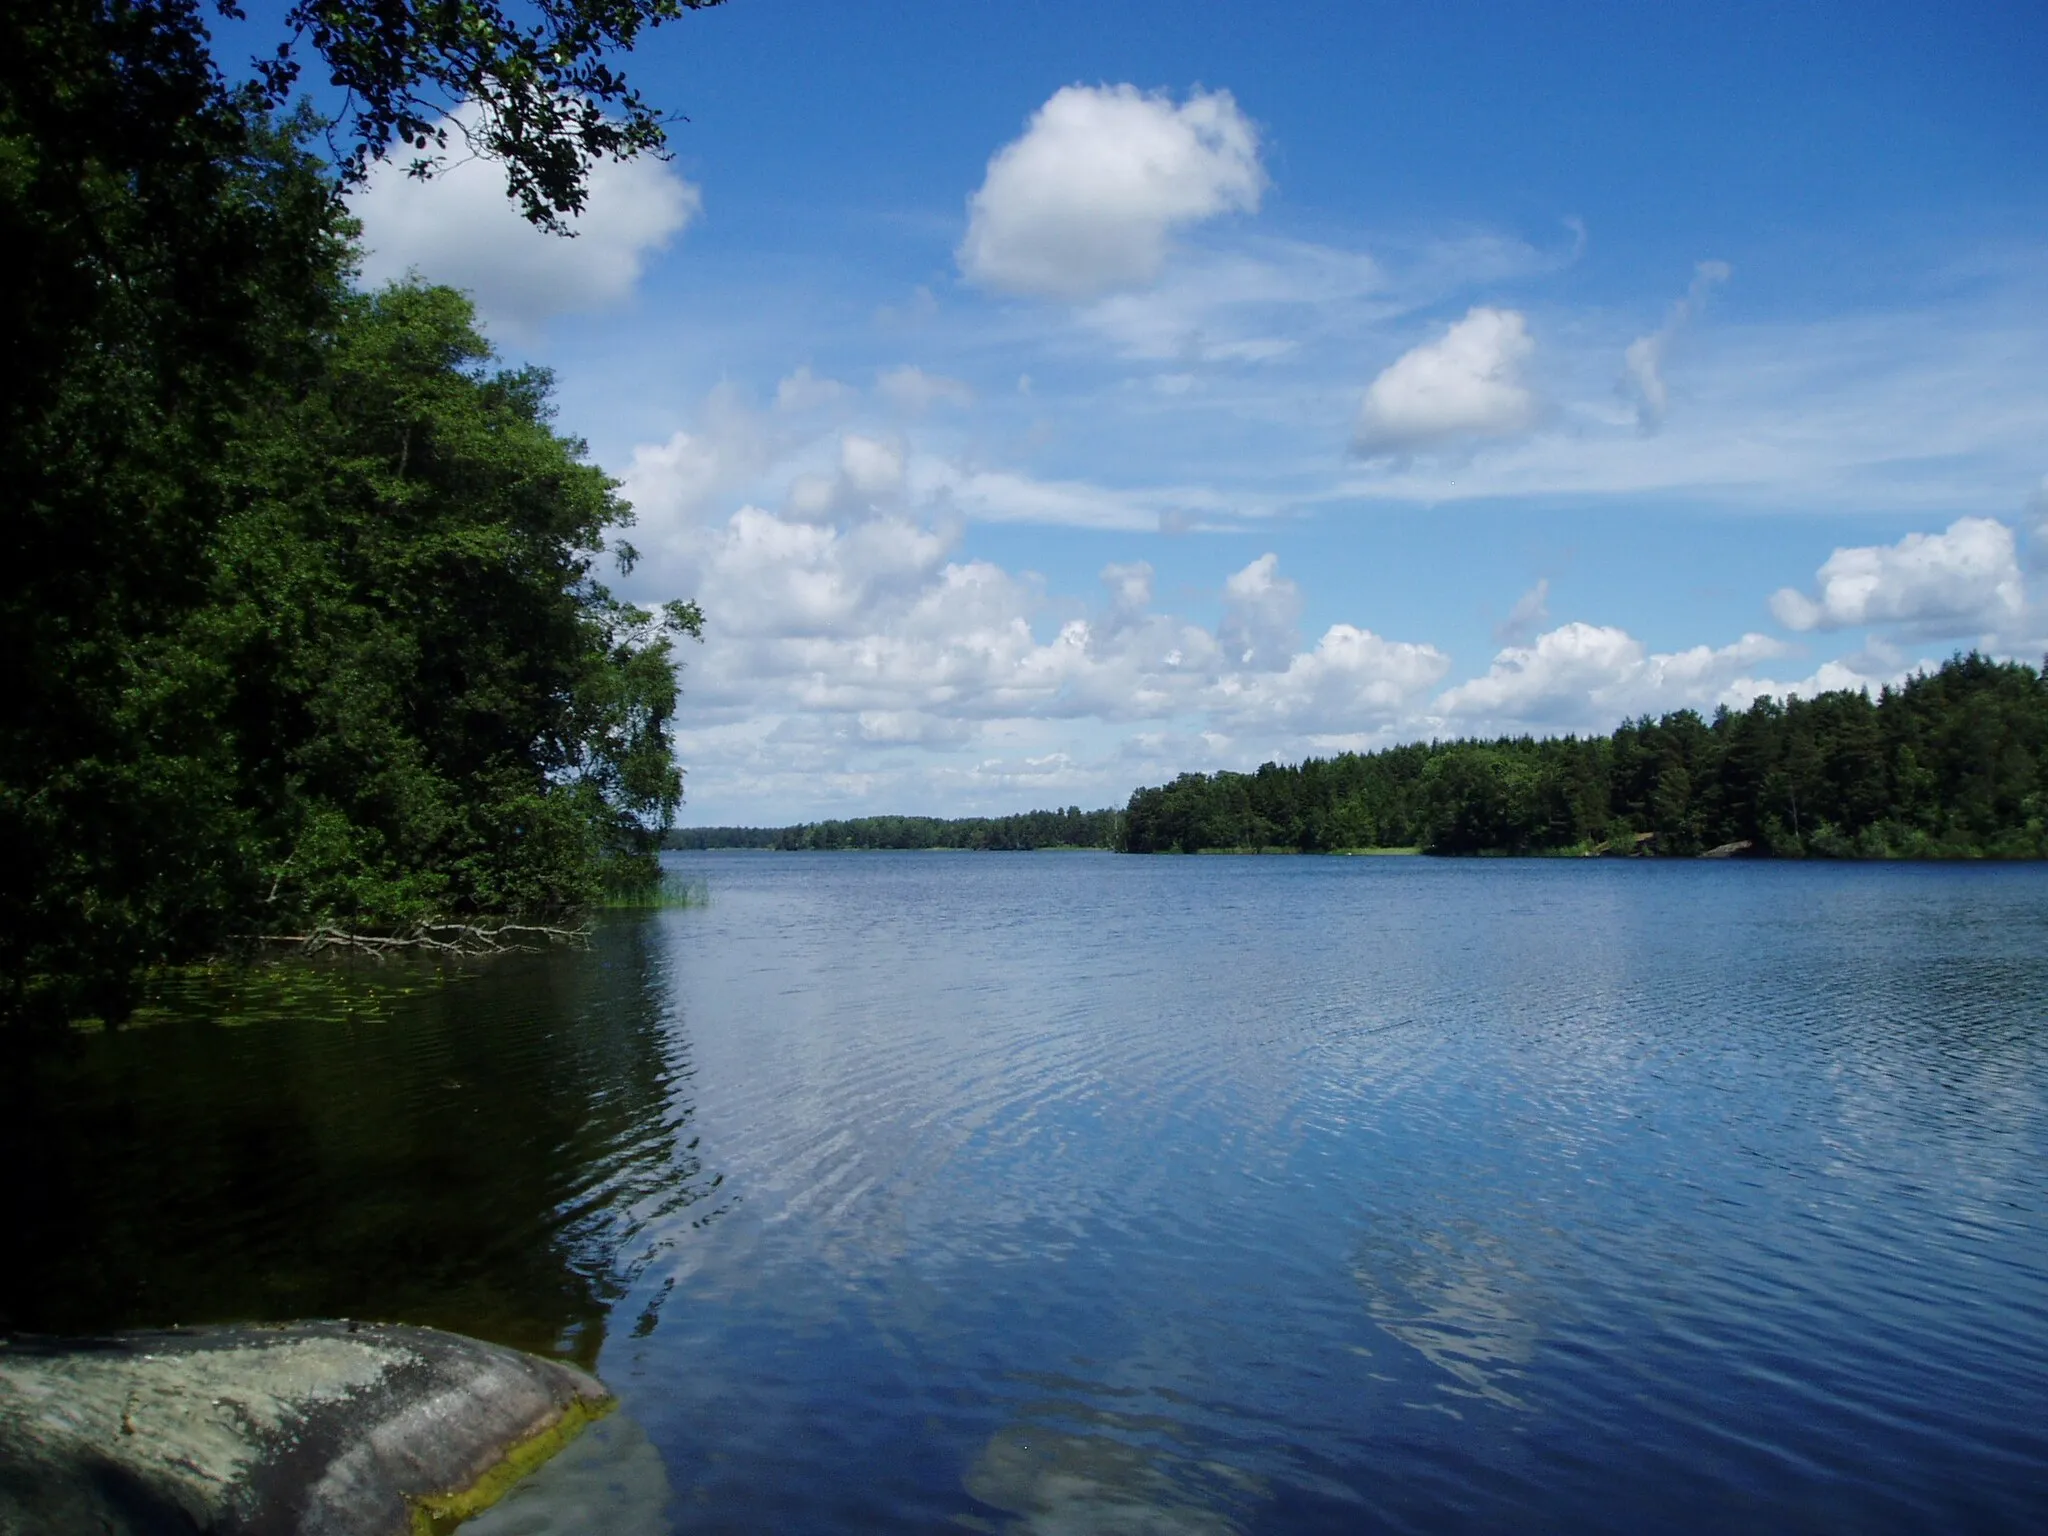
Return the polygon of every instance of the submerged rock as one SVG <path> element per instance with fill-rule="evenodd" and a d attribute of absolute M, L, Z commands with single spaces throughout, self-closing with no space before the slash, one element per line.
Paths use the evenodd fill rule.
<path fill-rule="evenodd" d="M 600 1382 L 568 1365 L 436 1330 L 345 1321 L 134 1332 L 80 1340 L 14 1340 L 0 1343 L 0 1536 L 157 1536 L 194 1531 L 239 1536 L 419 1536 L 448 1530 L 490 1503 L 614 1404 Z"/>

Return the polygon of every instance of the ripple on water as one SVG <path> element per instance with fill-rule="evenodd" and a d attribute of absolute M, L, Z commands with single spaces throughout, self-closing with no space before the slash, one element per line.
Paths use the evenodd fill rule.
<path fill-rule="evenodd" d="M 248 1000 L 83 1043 L 35 1102 L 60 1152 L 56 1199 L 14 1196 L 37 1261 L 0 1283 L 10 1309 L 149 1322 L 197 1297 L 253 1310 L 383 1311 L 596 1357 L 666 1467 L 679 1529 L 1121 1531 L 2029 1529 L 2048 1496 L 2048 870 L 1555 862 L 685 855 L 713 902 L 607 924 L 593 950 L 363 998 L 322 993 L 239 1029 Z"/>

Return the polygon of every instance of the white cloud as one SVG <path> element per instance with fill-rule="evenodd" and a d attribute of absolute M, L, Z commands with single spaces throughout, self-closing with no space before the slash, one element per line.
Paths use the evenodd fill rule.
<path fill-rule="evenodd" d="M 1354 624 L 1332 624 L 1312 650 L 1299 649 L 1300 592 L 1268 553 L 1224 581 L 1224 617 L 1213 631 L 1154 608 L 1153 569 L 1142 561 L 1105 566 L 1100 606 L 1047 627 L 1039 582 L 958 552 L 959 528 L 927 528 L 905 513 L 836 500 L 833 522 L 746 506 L 720 519 L 701 489 L 716 478 L 717 443 L 707 435 L 643 449 L 626 479 L 648 513 L 642 538 L 653 551 L 637 579 L 705 597 L 711 623 L 688 679 L 693 724 L 684 743 L 695 795 L 717 794 L 737 778 L 814 810 L 835 798 L 870 799 L 888 784 L 921 784 L 919 805 L 1065 785 L 1062 797 L 1127 794 L 1130 764 L 1075 755 L 1078 742 L 1144 722 L 1198 722 L 1206 761 L 1236 740 L 1269 753 L 1392 732 L 1445 676 L 1450 659 L 1434 647 L 1393 641 Z M 889 443 L 842 434 L 840 479 L 887 490 L 900 463 Z M 1001 755 L 966 764 L 961 755 L 1001 746 Z"/>
<path fill-rule="evenodd" d="M 845 518 L 858 519 L 876 511 L 900 510 L 905 501 L 907 450 L 901 442 L 882 440 L 847 431 L 839 437 L 836 469 L 833 473 L 801 472 L 790 481 L 784 514 L 800 521 L 819 523 Z"/>
<path fill-rule="evenodd" d="M 1661 329 L 1635 339 L 1625 351 L 1625 387 L 1635 398 L 1638 427 L 1645 432 L 1654 432 L 1663 422 L 1668 411 L 1668 388 L 1663 375 L 1664 362 L 1675 340 L 1704 305 L 1712 288 L 1727 281 L 1733 269 L 1726 263 L 1719 261 L 1700 261 L 1686 295 L 1675 303 Z"/>
<path fill-rule="evenodd" d="M 1154 569 L 1148 562 L 1139 561 L 1127 564 L 1112 564 L 1105 566 L 1100 574 L 1103 582 L 1111 591 L 1113 600 L 1112 613 L 1118 620 L 1140 616 L 1150 607 L 1153 597 Z"/>
<path fill-rule="evenodd" d="M 1673 653 L 1651 653 L 1643 643 L 1619 628 L 1572 622 L 1538 636 L 1531 645 L 1504 647 L 1485 674 L 1443 692 L 1432 708 L 1460 729 L 1478 732 L 1517 730 L 1606 730 L 1625 717 L 1685 708 L 1708 709 L 1721 703 L 1746 704 L 1755 692 L 1745 693 L 1742 680 L 1756 663 L 1785 653 L 1783 643 L 1755 633 L 1718 650 L 1704 645 Z"/>
<path fill-rule="evenodd" d="M 973 403 L 973 390 L 961 380 L 927 372 L 913 365 L 904 365 L 879 373 L 877 380 L 877 390 L 884 400 L 904 411 L 914 415 L 921 414 L 936 404 L 963 406 Z"/>
<path fill-rule="evenodd" d="M 1165 94 L 1147 94 L 1129 85 L 1061 88 L 1034 114 L 1024 134 L 991 158 L 983 184 L 969 199 L 969 226 L 957 256 L 963 272 L 976 283 L 1004 291 L 1071 300 L 1151 282 L 1163 268 L 1174 231 L 1226 213 L 1256 211 L 1265 184 L 1256 129 L 1228 92 L 1196 92 L 1178 106 Z"/>
<path fill-rule="evenodd" d="M 943 537 L 900 518 L 878 516 L 845 529 L 783 518 L 757 507 L 744 506 L 720 525 L 693 531 L 670 572 L 680 590 L 705 594 L 715 613 L 717 630 L 726 637 L 781 639 L 860 636 L 878 604 L 922 591 L 943 568 L 951 545 Z"/>
<path fill-rule="evenodd" d="M 1511 436 L 1529 430 L 1539 417 L 1538 400 L 1522 380 L 1522 369 L 1535 350 L 1524 316 L 1517 311 L 1475 307 L 1436 341 L 1417 346 L 1384 370 L 1367 389 L 1355 432 L 1355 450 L 1368 457 L 1399 455 L 1455 439 Z"/>
<path fill-rule="evenodd" d="M 1211 710 L 1238 730 L 1261 730 L 1269 740 L 1276 731 L 1322 738 L 1354 737 L 1387 731 L 1403 719 L 1427 690 L 1439 684 L 1450 666 L 1450 658 L 1432 645 L 1391 641 L 1351 624 L 1331 625 L 1311 652 L 1293 654 L 1280 670 L 1232 672 L 1221 677 L 1208 694 Z"/>
<path fill-rule="evenodd" d="M 1081 309 L 1077 320 L 1127 357 L 1179 362 L 1269 363 L 1296 353 L 1302 345 L 1304 329 L 1388 310 L 1387 276 L 1371 254 L 1262 237 L 1227 251 L 1202 253 L 1180 262 L 1155 285 L 1139 291 L 1112 292 Z"/>
<path fill-rule="evenodd" d="M 2018 619 L 2024 609 L 2024 593 L 2013 530 L 1995 518 L 1959 518 L 1942 534 L 1911 533 L 1894 545 L 1837 548 L 1817 572 L 1818 594 L 1812 597 L 1787 587 L 1771 598 L 1772 614 L 1787 627 L 1801 632 L 1865 625 L 1900 625 L 1919 635 L 1959 634 L 1974 628 L 1994 629 Z"/>
<path fill-rule="evenodd" d="M 696 432 L 679 430 L 663 443 L 638 445 L 622 478 L 624 498 L 632 504 L 636 517 L 635 543 L 646 543 L 649 551 L 675 529 L 688 523 L 721 497 L 733 493 L 768 469 L 776 449 L 754 416 L 729 389 L 720 388 L 707 400 L 703 423 Z"/>
<path fill-rule="evenodd" d="M 799 413 L 841 403 L 855 392 L 841 381 L 815 375 L 809 365 L 804 364 L 778 382 L 775 400 L 777 411 Z"/>
<path fill-rule="evenodd" d="M 1270 551 L 1230 576 L 1224 584 L 1224 616 L 1217 635 L 1227 657 L 1234 666 L 1252 670 L 1268 671 L 1286 667 L 1299 644 L 1298 624 L 1304 606 L 1297 584 L 1290 579 L 1278 575 L 1278 556 Z"/>
<path fill-rule="evenodd" d="M 858 732 L 864 742 L 898 745 L 951 745 L 970 740 L 975 733 L 970 723 L 925 712 L 910 710 L 863 710 L 857 716 Z"/>
<path fill-rule="evenodd" d="M 890 499 L 902 491 L 905 475 L 905 456 L 901 446 L 849 433 L 842 438 L 842 472 L 855 494 L 877 501 Z"/>
<path fill-rule="evenodd" d="M 943 494 L 961 514 L 978 521 L 997 523 L 1023 523 L 1127 531 L 1154 531 L 1160 526 L 1160 512 L 1140 497 L 1079 482 L 1044 482 L 1015 472 L 982 470 L 961 473 L 943 465 L 932 467 L 933 490 Z"/>
<path fill-rule="evenodd" d="M 650 258 L 671 243 L 701 212 L 702 192 L 662 162 L 645 156 L 624 162 L 601 160 L 589 168 L 587 208 L 570 222 L 575 239 L 539 231 L 521 217 L 506 191 L 503 170 L 493 161 L 473 158 L 456 162 L 427 180 L 408 176 L 404 164 L 389 159 L 373 165 L 366 185 L 350 197 L 352 211 L 363 222 L 363 282 L 379 286 L 416 270 L 426 279 L 470 292 L 486 325 L 527 338 L 554 316 L 612 307 L 631 297 Z M 464 143 L 463 123 L 474 115 L 466 109 L 444 123 L 455 143 Z"/>
<path fill-rule="evenodd" d="M 1366 499 L 1438 505 L 1468 500 L 1673 496 L 1732 510 L 1918 513 L 1948 520 L 1958 515 L 2011 516 L 2015 484 L 2031 483 L 2041 472 L 2040 444 L 2048 439 L 2048 386 L 2038 361 L 2048 343 L 2047 308 L 2016 290 L 1969 307 L 1861 314 L 1815 322 L 1721 325 L 1694 335 L 1687 368 L 1687 404 L 1652 435 L 1639 430 L 1634 412 L 1615 396 L 1613 360 L 1626 335 L 1544 345 L 1544 375 L 1559 403 L 1556 429 L 1497 444 L 1477 458 L 1384 459 L 1359 468 L 1325 493 L 1328 500 Z"/>

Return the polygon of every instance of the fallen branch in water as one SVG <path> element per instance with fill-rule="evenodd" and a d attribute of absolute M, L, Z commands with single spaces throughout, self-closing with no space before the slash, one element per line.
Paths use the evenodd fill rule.
<path fill-rule="evenodd" d="M 247 942 L 298 949 L 308 955 L 333 950 L 363 952 L 379 958 L 392 953 L 416 951 L 470 956 L 541 951 L 556 945 L 587 943 L 590 927 L 565 928 L 534 924 L 506 923 L 495 924 L 429 923 L 395 934 L 363 933 L 321 924 L 304 933 L 250 935 Z"/>

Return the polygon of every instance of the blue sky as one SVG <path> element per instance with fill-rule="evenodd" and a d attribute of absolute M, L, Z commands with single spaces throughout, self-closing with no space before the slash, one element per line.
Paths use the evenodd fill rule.
<path fill-rule="evenodd" d="M 563 428 L 584 435 L 639 508 L 633 597 L 697 596 L 709 627 L 690 655 L 680 735 L 692 823 L 769 822 L 884 811 L 960 814 L 1111 802 L 1171 774 L 1447 734 L 1605 729 L 1626 715 L 1886 681 L 1961 646 L 2040 660 L 2048 622 L 2048 22 L 2031 6 L 1947 6 L 841 5 L 739 0 L 660 30 L 630 62 L 644 92 L 680 113 L 671 163 L 601 169 L 579 240 L 556 242 L 517 226 L 489 166 L 465 165 L 424 186 L 382 174 L 360 198 L 373 279 L 409 269 L 471 289 L 506 354 L 556 368 Z"/>

